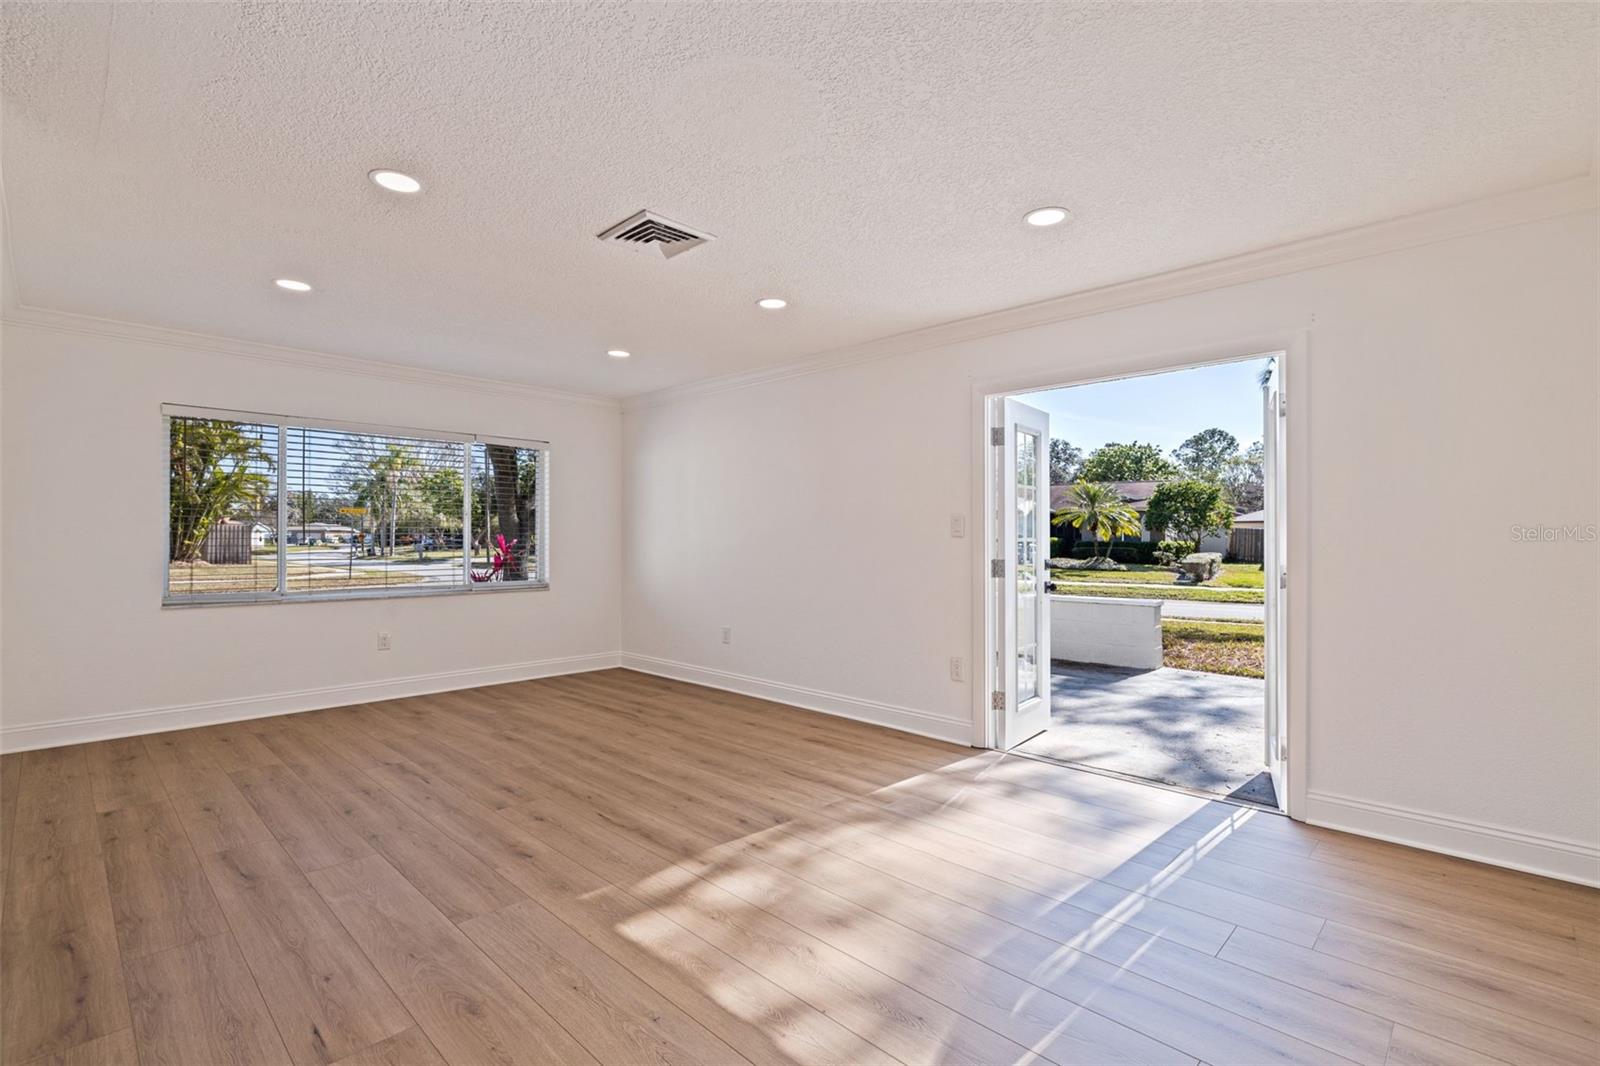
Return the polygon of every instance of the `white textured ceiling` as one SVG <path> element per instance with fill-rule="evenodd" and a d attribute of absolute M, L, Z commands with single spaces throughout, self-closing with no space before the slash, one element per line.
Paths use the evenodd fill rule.
<path fill-rule="evenodd" d="M 582 391 L 623 396 L 794 359 L 811 353 L 1334 230 L 1588 172 L 1596 149 L 1596 7 L 1586 4 L 820 4 L 664 5 L 351 4 L 5 4 L 3 174 L 17 296 L 24 304 Z M 644 207 L 719 235 L 717 242 L 666 262 L 600 244 L 593 235 Z M 364 178 L 374 166 L 397 166 L 426 182 L 418 198 L 382 193 Z M 1051 231 L 1021 225 L 1022 212 L 1043 203 L 1071 207 L 1076 219 Z M 313 281 L 317 292 L 297 298 L 269 286 L 284 274 Z M 771 293 L 791 299 L 788 311 L 761 312 L 753 300 Z M 609 347 L 632 349 L 627 363 L 605 358 Z"/>

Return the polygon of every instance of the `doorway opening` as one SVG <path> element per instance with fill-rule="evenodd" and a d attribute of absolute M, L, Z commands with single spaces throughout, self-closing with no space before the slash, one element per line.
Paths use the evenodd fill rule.
<path fill-rule="evenodd" d="M 1286 810 L 1287 707 L 1284 682 L 1286 554 L 1284 352 L 990 397 L 988 405 L 989 649 L 994 747 L 1274 810 Z"/>

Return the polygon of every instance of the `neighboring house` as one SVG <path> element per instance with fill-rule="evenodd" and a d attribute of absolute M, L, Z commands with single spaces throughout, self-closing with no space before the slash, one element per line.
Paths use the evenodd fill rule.
<path fill-rule="evenodd" d="M 1107 483 L 1138 513 L 1141 526 L 1139 535 L 1118 538 L 1113 543 L 1160 540 L 1159 531 L 1153 532 L 1145 524 L 1145 515 L 1151 498 L 1160 481 L 1115 481 Z M 1060 542 L 1056 550 L 1067 549 L 1081 541 L 1093 541 L 1093 537 L 1086 537 L 1072 526 L 1052 526 L 1052 533 Z M 1072 503 L 1071 484 L 1051 485 L 1051 515 Z M 1203 537 L 1200 546 L 1201 551 L 1227 552 L 1229 548 L 1229 536 L 1225 534 Z"/>
<path fill-rule="evenodd" d="M 291 545 L 320 543 L 337 544 L 347 543 L 356 532 L 353 528 L 343 525 L 324 523 L 290 524 L 287 533 L 287 543 Z"/>
<path fill-rule="evenodd" d="M 274 528 L 267 524 L 248 515 L 240 515 L 221 519 L 218 525 L 241 526 L 249 526 L 249 543 L 251 548 L 261 548 L 274 542 Z"/>

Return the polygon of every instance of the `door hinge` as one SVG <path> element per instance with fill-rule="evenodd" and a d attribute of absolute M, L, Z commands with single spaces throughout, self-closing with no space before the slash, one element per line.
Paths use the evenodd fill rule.
<path fill-rule="evenodd" d="M 1286 417 L 1287 411 L 1287 398 L 1286 393 L 1280 392 L 1279 397 L 1278 411 L 1279 417 Z"/>
<path fill-rule="evenodd" d="M 1003 711 L 1006 707 L 1006 695 L 1004 691 L 996 690 L 991 693 L 991 709 L 997 711 Z"/>
<path fill-rule="evenodd" d="M 1287 590 L 1287 571 L 1281 571 L 1279 579 L 1279 586 L 1280 590 Z"/>
<path fill-rule="evenodd" d="M 1005 578 L 1005 560 L 1001 559 L 992 559 L 990 566 L 990 576 L 993 578 Z"/>
<path fill-rule="evenodd" d="M 1004 445 L 1005 441 L 1005 428 L 1003 427 L 992 427 L 990 439 L 992 446 L 1000 447 Z"/>
<path fill-rule="evenodd" d="M 1280 761 L 1287 762 L 1289 755 L 1289 751 L 1286 740 L 1282 740 L 1279 745 L 1278 757 Z"/>

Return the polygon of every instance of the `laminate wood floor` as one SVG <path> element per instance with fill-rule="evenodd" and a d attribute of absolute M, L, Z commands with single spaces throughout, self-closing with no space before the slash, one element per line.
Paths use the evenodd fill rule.
<path fill-rule="evenodd" d="M 1019 758 L 969 750 L 740 696 L 625 671 L 608 671 L 5 756 L 0 765 L 0 1062 L 110 1064 L 767 1063 L 1573 1063 L 1600 1061 L 1600 892 L 1304 826 L 1269 814 Z"/>

